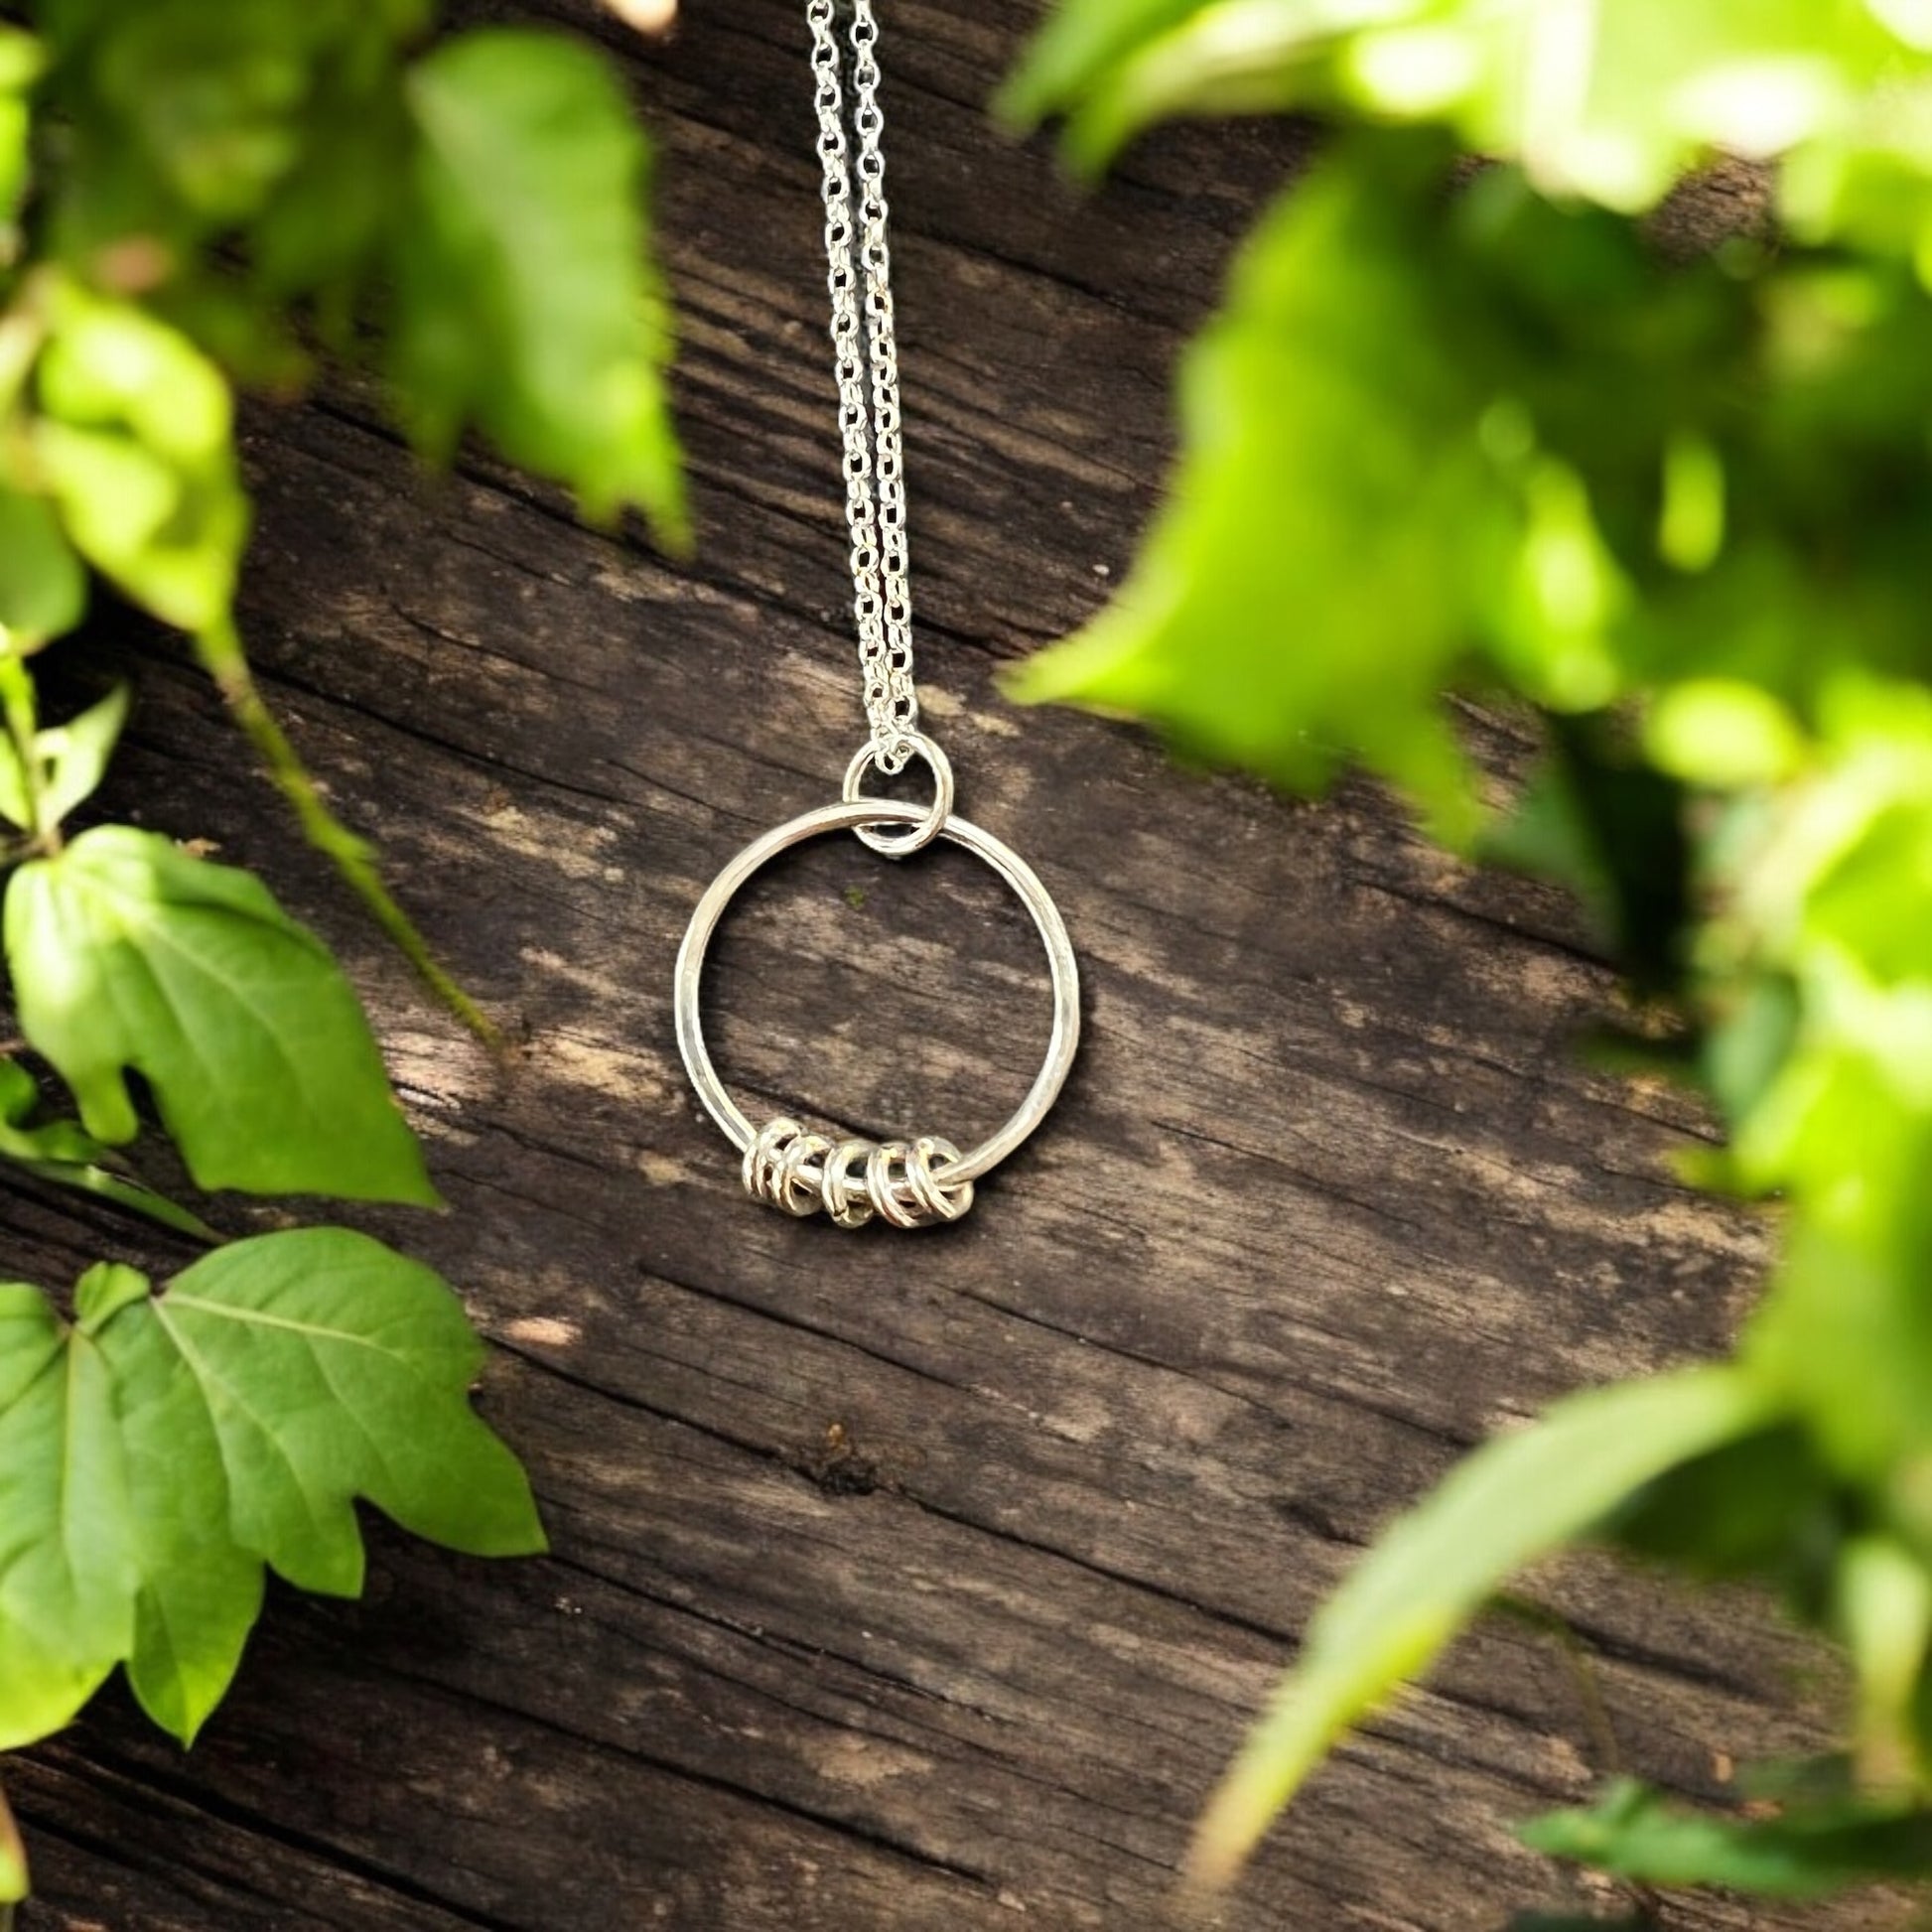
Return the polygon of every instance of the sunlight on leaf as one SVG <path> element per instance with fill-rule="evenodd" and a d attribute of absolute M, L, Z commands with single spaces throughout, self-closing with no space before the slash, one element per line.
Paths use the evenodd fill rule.
<path fill-rule="evenodd" d="M 233 460 L 230 392 L 217 370 L 185 337 L 137 308 L 68 290 L 63 294 L 57 328 L 38 369 L 44 418 L 36 432 L 36 453 L 74 546 L 131 598 L 183 629 L 202 630 L 226 616 L 247 526 L 247 511 Z"/>
<path fill-rule="evenodd" d="M 1757 157 L 1833 157 L 1857 146 L 1861 103 L 1877 90 L 1932 77 L 1919 37 L 1855 0 L 1720 0 L 1690 9 L 1665 0 L 1579 4 L 1569 0 L 1167 0 L 1123 8 L 1114 0 L 1062 0 L 1003 96 L 1009 113 L 1025 124 L 1064 112 L 1069 150 L 1081 165 L 1096 169 L 1137 132 L 1171 115 L 1309 109 L 1386 120 L 1444 120 L 1474 150 L 1518 162 L 1541 189 L 1635 212 L 1654 207 L 1678 179 L 1715 151 Z"/>
<path fill-rule="evenodd" d="M 374 1041 L 349 984 L 319 940 L 287 916 L 253 876 L 195 858 L 158 834 L 111 825 L 84 832 L 62 852 L 21 866 L 6 888 L 5 932 L 22 1030 L 73 1089 L 89 1132 L 112 1146 L 131 1141 L 139 1125 L 124 1075 L 132 1067 L 152 1085 L 164 1120 L 201 1186 L 434 1202 L 416 1143 L 393 1100 Z"/>
<path fill-rule="evenodd" d="M 411 181 L 412 218 L 396 250 L 391 371 L 421 446 L 447 459 L 463 427 L 474 421 L 512 459 L 567 482 L 591 516 L 606 520 L 629 505 L 645 508 L 667 540 L 685 540 L 684 511 L 663 376 L 672 345 L 667 305 L 648 271 L 637 200 L 649 164 L 645 141 L 608 69 L 580 44 L 542 32 L 502 29 L 458 35 L 425 57 L 410 74 L 409 97 L 423 144 Z"/>

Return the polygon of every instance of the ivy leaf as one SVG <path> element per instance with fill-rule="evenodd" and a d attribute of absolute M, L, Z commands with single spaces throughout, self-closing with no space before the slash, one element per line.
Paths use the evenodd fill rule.
<path fill-rule="evenodd" d="M 492 28 L 457 36 L 418 62 L 407 84 L 421 143 L 410 182 L 411 217 L 399 230 L 390 339 L 392 376 L 419 445 L 446 457 L 466 423 L 477 423 L 510 459 L 569 483 L 595 518 L 642 505 L 668 540 L 682 542 L 685 529 L 678 466 L 662 378 L 671 345 L 665 302 L 646 270 L 639 199 L 649 161 L 644 140 L 610 70 L 587 47 L 543 32 Z"/>
<path fill-rule="evenodd" d="M 127 1143 L 139 1129 L 125 1071 L 137 1070 L 153 1087 L 164 1121 L 201 1187 L 434 1203 L 420 1151 L 391 1096 L 376 1045 L 350 986 L 319 939 L 286 915 L 254 876 L 196 858 L 157 834 L 120 825 L 86 830 L 59 853 L 21 866 L 6 889 L 5 937 L 22 1031 L 74 1091 L 87 1132 L 111 1146 Z"/>
<path fill-rule="evenodd" d="M 1629 1780 L 1616 1780 L 1593 1808 L 1553 1813 L 1524 1826 L 1520 1835 L 1531 1848 L 1554 1858 L 1587 1863 L 1639 1883 L 1674 1888 L 1708 1885 L 1765 1896 L 1809 1899 L 1859 1883 L 1923 1876 L 1932 1871 L 1932 1813 L 1890 1805 L 1853 1803 L 1761 1820 L 1729 1818 L 1673 1807 L 1656 1791 Z"/>
<path fill-rule="evenodd" d="M 9 1524 L 6 1551 L 0 1558 L 0 1748 L 11 1748 L 64 1724 L 132 1645 L 134 1566 L 127 1548 L 128 1499 L 105 1369 L 92 1348 L 68 1349 L 58 1315 L 40 1291 L 20 1284 L 0 1284 L 0 1518 Z"/>
<path fill-rule="evenodd" d="M 43 417 L 35 428 L 35 452 L 73 545 L 132 599 L 171 623 L 192 631 L 206 631 L 228 613 L 248 516 L 233 458 L 231 393 L 217 369 L 178 331 L 132 304 L 103 299 L 66 283 L 56 304 L 54 332 L 37 370 Z"/>
<path fill-rule="evenodd" d="M 1394 1525 L 1314 1616 L 1300 1661 L 1225 1777 L 1197 1828 L 1188 1865 L 1207 1884 L 1226 1883 L 1266 1827 L 1341 1734 L 1404 1681 L 1418 1675 L 1514 1571 L 1595 1527 L 1634 1491 L 1678 1465 L 1766 1425 L 1768 1400 L 1751 1380 L 1734 1370 L 1710 1367 L 1592 1391 L 1563 1401 L 1532 1428 L 1494 1440 L 1455 1468 L 1431 1498 Z"/>
<path fill-rule="evenodd" d="M 197 1262 L 158 1297 L 136 1270 L 101 1264 L 77 1284 L 71 1327 L 33 1287 L 0 1286 L 0 1501 L 10 1528 L 0 1567 L 0 1747 L 12 1748 L 63 1725 L 117 1663 L 154 1721 L 189 1741 L 225 1691 L 260 1607 L 264 1563 L 300 1587 L 350 1595 L 361 1589 L 364 1557 L 352 1503 L 363 1497 L 415 1532 L 476 1555 L 532 1553 L 544 1543 L 523 1471 L 466 1401 L 483 1353 L 456 1299 L 432 1272 L 353 1231 L 308 1228 L 234 1243 Z"/>

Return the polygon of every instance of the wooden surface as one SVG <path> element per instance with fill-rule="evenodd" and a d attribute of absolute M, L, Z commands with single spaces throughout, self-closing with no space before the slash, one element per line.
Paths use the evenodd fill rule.
<path fill-rule="evenodd" d="M 561 499 L 479 459 L 445 487 L 422 484 L 356 384 L 253 421 L 249 464 L 263 503 L 244 616 L 273 698 L 345 813 L 380 834 L 395 881 L 460 973 L 523 1041 L 505 1072 L 427 1008 L 288 823 L 176 646 L 112 621 L 68 655 L 76 687 L 131 666 L 143 701 L 110 804 L 257 867 L 343 950 L 366 991 L 452 1212 L 364 1217 L 449 1272 L 497 1348 L 481 1399 L 532 1465 L 556 1554 L 498 1567 L 444 1556 L 378 1526 L 366 1603 L 276 1596 L 231 1701 L 186 1757 L 109 1693 L 74 1731 L 9 1769 L 43 1887 L 29 1927 L 770 1932 L 1157 1926 L 1190 1818 L 1317 1600 L 1376 1528 L 1477 1439 L 1569 1389 L 1719 1348 L 1763 1259 L 1759 1232 L 1675 1186 L 1662 1164 L 1701 1128 L 1680 1102 L 1584 1074 L 1569 1046 L 1610 992 L 1555 898 L 1453 870 L 1364 790 L 1312 808 L 1178 771 L 1131 729 L 1003 703 L 995 668 L 1082 619 L 1126 565 L 1164 469 L 1170 364 L 1260 200 L 1296 162 L 1284 129 L 1180 130 L 1144 145 L 1090 203 L 979 111 L 1034 12 L 1030 0 L 895 5 L 886 59 L 923 683 L 972 815 L 1017 843 L 1059 896 L 1087 972 L 1087 1046 L 1057 1115 L 952 1232 L 852 1238 L 754 1208 L 684 1086 L 671 1035 L 669 965 L 694 896 L 753 831 L 828 798 L 859 734 L 827 389 L 807 74 L 795 0 L 694 0 L 677 43 L 649 49 L 564 5 L 622 56 L 665 153 L 663 220 L 686 336 L 678 388 L 703 544 L 691 568 L 576 527 Z M 744 1089 L 877 1129 L 981 1134 L 1019 1099 L 1046 1035 L 1044 978 L 1023 918 L 959 853 L 895 870 L 842 840 L 783 870 L 729 927 L 713 1002 L 719 1058 Z M 1507 1821 L 1586 1794 L 1603 1762 L 1561 1657 L 1532 1634 L 1488 1628 L 1323 1774 L 1223 1912 L 1226 1926 L 1491 1932 L 1563 1881 L 1512 1842 Z M 1544 1585 L 1586 1635 L 1628 1766 L 1708 1795 L 1724 1761 L 1809 1740 L 1793 1645 L 1749 1602 L 1686 1604 L 1655 1584 L 1584 1563 Z M 168 1262 L 137 1230 L 40 1196 L 6 1197 L 10 1267 L 53 1283 L 102 1252 Z M 1754 1912 L 1706 1900 L 1673 1913 L 1682 1928 L 1869 1924 L 1865 1909 Z M 1523 748 L 1477 719 L 1484 756 L 1508 769 Z"/>

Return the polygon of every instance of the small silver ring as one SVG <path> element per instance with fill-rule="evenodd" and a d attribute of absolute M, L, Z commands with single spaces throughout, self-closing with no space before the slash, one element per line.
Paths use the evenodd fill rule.
<path fill-rule="evenodd" d="M 862 745 L 848 765 L 841 788 L 842 799 L 849 803 L 863 799 L 860 785 L 867 768 L 886 752 L 897 758 L 892 770 L 903 769 L 904 755 L 915 755 L 925 761 L 935 777 L 935 796 L 925 812 L 910 815 L 916 822 L 912 831 L 894 834 L 881 832 L 874 821 L 855 826 L 857 837 L 874 851 L 891 858 L 908 857 L 939 837 L 953 810 L 955 791 L 951 763 L 936 743 L 922 733 L 907 731 L 891 741 L 871 740 Z M 903 813 L 893 816 L 903 822 Z"/>
<path fill-rule="evenodd" d="M 924 807 L 886 798 L 849 799 L 810 811 L 758 837 L 725 866 L 698 901 L 680 947 L 675 967 L 674 1006 L 678 1044 L 694 1088 L 708 1113 L 742 1156 L 757 1140 L 757 1129 L 722 1084 L 702 1036 L 700 982 L 708 946 L 731 900 L 753 876 L 783 851 L 816 837 L 877 822 L 905 825 L 922 823 L 928 815 Z M 1027 908 L 1044 944 L 1055 1002 L 1045 1062 L 1020 1107 L 1004 1126 L 975 1148 L 933 1170 L 933 1177 L 949 1186 L 979 1178 L 1003 1162 L 1029 1138 L 1054 1104 L 1075 1056 L 1080 1027 L 1077 961 L 1062 917 L 1042 883 L 1028 865 L 998 838 L 958 816 L 947 816 L 936 835 L 975 854 L 1005 880 Z M 834 1160 L 846 1156 L 846 1147 L 834 1143 Z"/>

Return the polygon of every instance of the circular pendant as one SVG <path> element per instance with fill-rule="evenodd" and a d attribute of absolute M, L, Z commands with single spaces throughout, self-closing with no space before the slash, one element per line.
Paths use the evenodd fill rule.
<path fill-rule="evenodd" d="M 801 1218 L 823 1209 L 841 1227 L 859 1227 L 874 1218 L 903 1229 L 958 1219 L 971 1205 L 975 1183 L 1013 1153 L 1040 1124 L 1064 1084 L 1078 1045 L 1078 967 L 1064 922 L 1037 875 L 999 839 L 949 811 L 924 806 L 856 795 L 857 770 L 848 777 L 846 798 L 783 823 L 752 842 L 723 869 L 698 902 L 678 954 L 675 971 L 675 1029 L 686 1068 L 705 1109 L 742 1155 L 745 1188 L 756 1198 Z M 1045 1063 L 1016 1114 L 991 1137 L 963 1155 L 951 1142 L 932 1135 L 883 1143 L 815 1134 L 782 1115 L 756 1129 L 719 1080 L 702 1035 L 700 985 L 707 948 L 727 907 L 746 883 L 779 853 L 823 834 L 849 830 L 872 834 L 873 848 L 897 856 L 937 837 L 973 852 L 1005 880 L 1025 904 L 1045 946 L 1055 1005 Z M 883 826 L 915 827 L 918 831 L 892 835 L 876 830 Z"/>

